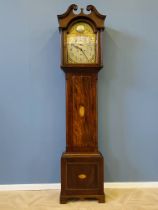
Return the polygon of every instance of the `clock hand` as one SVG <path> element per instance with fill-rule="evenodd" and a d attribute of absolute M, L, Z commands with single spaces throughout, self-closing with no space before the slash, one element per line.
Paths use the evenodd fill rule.
<path fill-rule="evenodd" d="M 83 49 L 81 49 L 82 52 L 85 56 L 88 61 L 89 61 L 89 60 Z"/>
<path fill-rule="evenodd" d="M 81 50 L 79 51 L 83 51 L 82 52 L 88 61 L 89 61 L 89 60 L 83 49 L 79 47 L 76 45 L 72 44 L 72 46 L 76 47 L 74 48 Z"/>
<path fill-rule="evenodd" d="M 77 49 L 81 50 L 82 52 L 82 49 L 76 45 L 72 44 L 71 45 Z"/>

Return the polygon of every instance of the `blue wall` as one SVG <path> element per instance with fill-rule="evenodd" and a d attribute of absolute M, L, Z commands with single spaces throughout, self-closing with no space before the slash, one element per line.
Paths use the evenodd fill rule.
<path fill-rule="evenodd" d="M 94 4 L 100 12 L 107 15 L 104 43 L 104 68 L 99 74 L 99 138 L 100 148 L 105 158 L 105 181 L 158 181 L 158 169 L 157 165 L 158 157 L 158 68 L 158 29 L 157 25 L 158 15 L 158 1 L 154 0 L 107 0 L 103 1 L 99 0 L 88 1 L 54 0 L 22 0 L 0 0 L 0 7 L 0 128 L 0 184 L 29 183 L 47 183 L 60 181 L 60 156 L 65 147 L 65 81 L 64 74 L 60 69 L 59 37 L 57 15 L 63 13 L 72 2 L 84 7 L 88 4 Z"/>

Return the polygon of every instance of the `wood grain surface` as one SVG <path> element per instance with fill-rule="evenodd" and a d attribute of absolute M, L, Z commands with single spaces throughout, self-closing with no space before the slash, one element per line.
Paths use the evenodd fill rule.
<path fill-rule="evenodd" d="M 97 101 L 96 97 L 97 97 L 96 85 L 97 75 L 95 74 L 79 74 L 68 73 L 67 78 L 67 134 L 67 151 L 76 152 L 83 152 L 88 151 L 93 152 L 97 151 L 98 147 L 97 142 L 97 106 L 96 101 Z M 81 117 L 80 113 L 80 110 L 81 106 L 84 110 L 84 113 Z"/>

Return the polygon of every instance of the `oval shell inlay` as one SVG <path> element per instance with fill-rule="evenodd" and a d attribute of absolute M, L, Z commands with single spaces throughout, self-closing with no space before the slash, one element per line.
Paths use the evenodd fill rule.
<path fill-rule="evenodd" d="M 85 109 L 84 106 L 80 106 L 79 111 L 79 113 L 80 117 L 84 117 L 85 113 Z"/>
<path fill-rule="evenodd" d="M 87 175 L 85 174 L 79 174 L 78 177 L 80 179 L 86 179 L 87 177 Z"/>

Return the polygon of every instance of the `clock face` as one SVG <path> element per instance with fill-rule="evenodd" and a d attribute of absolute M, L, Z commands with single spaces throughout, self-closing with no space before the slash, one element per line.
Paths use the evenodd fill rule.
<path fill-rule="evenodd" d="M 75 24 L 74 24 L 67 35 L 67 62 L 70 64 L 95 64 L 96 62 L 96 35 L 93 30 L 91 26 L 87 23 L 83 22 L 79 22 Z"/>

